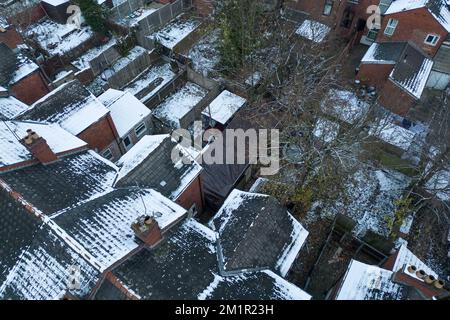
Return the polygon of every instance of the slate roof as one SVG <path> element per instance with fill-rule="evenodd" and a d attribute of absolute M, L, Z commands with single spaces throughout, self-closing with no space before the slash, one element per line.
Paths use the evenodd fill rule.
<path fill-rule="evenodd" d="M 45 214 L 51 214 L 63 209 L 76 205 L 82 201 L 86 201 L 103 193 L 110 191 L 117 172 L 116 167 L 92 151 L 87 151 L 82 153 L 66 157 L 56 162 L 46 166 L 39 164 L 13 171 L 0 174 L 0 178 L 4 181 Z"/>
<path fill-rule="evenodd" d="M 219 234 L 219 256 L 225 271 L 231 271 L 241 269 L 267 268 L 277 272 L 285 277 L 305 241 L 308 233 L 296 219 L 274 198 L 266 195 L 245 192 L 234 189 L 231 193 L 219 211 L 209 223 L 210 227 Z"/>
<path fill-rule="evenodd" d="M 0 97 L 0 120 L 7 120 L 14 119 L 15 117 L 29 108 L 29 106 L 18 100 L 14 97 L 13 96 L 9 96 L 7 97 Z"/>
<path fill-rule="evenodd" d="M 91 125 L 107 115 L 109 110 L 76 79 L 61 86 L 48 94 L 33 104 L 31 108 L 17 118 L 52 123 L 57 123 L 63 128 L 73 134 L 78 135 Z"/>
<path fill-rule="evenodd" d="M 68 283 L 70 266 L 80 267 L 80 289 L 69 290 L 73 294 L 84 298 L 90 291 L 98 280 L 99 273 L 78 254 L 62 242 L 51 228 L 37 217 L 25 210 L 23 206 L 14 200 L 4 191 L 0 189 L 0 240 L 2 244 L 0 248 L 0 299 L 15 299 L 42 300 L 59 299 L 68 291 Z"/>
<path fill-rule="evenodd" d="M 139 217 L 145 215 L 153 215 L 163 232 L 186 214 L 186 210 L 153 190 L 129 189 L 118 189 L 58 215 L 51 218 L 72 237 L 88 250 L 106 268 L 122 258 L 138 247 L 140 241 L 135 239 L 133 231 L 130 226 Z"/>
<path fill-rule="evenodd" d="M 242 177 L 250 165 L 248 157 L 246 155 L 246 160 L 244 164 L 239 164 L 236 160 L 234 164 L 226 164 L 226 151 L 223 154 L 223 164 L 216 163 L 210 164 L 204 162 L 202 163 L 203 171 L 201 176 L 202 178 L 206 204 L 215 211 L 219 209 L 228 195 Z M 241 129 L 246 130 L 250 128 L 254 128 L 254 125 L 239 117 L 239 111 L 227 126 L 228 129 Z M 226 136 L 224 136 L 224 150 L 226 150 Z"/>
<path fill-rule="evenodd" d="M 408 44 L 404 42 L 386 42 L 380 43 L 374 42 L 369 48 L 364 56 L 361 61 L 363 63 L 368 63 L 391 64 L 395 64 L 400 58 L 405 47 Z"/>
<path fill-rule="evenodd" d="M 376 266 L 365 264 L 355 260 L 352 260 L 346 273 L 342 284 L 336 296 L 336 300 L 401 300 L 404 294 L 403 287 L 392 282 L 391 279 L 393 275 L 393 272 Z"/>
<path fill-rule="evenodd" d="M 25 161 L 32 160 L 33 156 L 25 146 L 19 140 L 27 135 L 27 130 L 32 129 L 47 141 L 47 143 L 50 148 L 57 156 L 75 150 L 86 148 L 87 144 L 83 141 L 62 129 L 57 124 L 49 125 L 40 123 L 20 121 L 2 121 L 0 124 L 0 169 L 7 170 L 6 167 L 16 165 Z"/>
<path fill-rule="evenodd" d="M 5 43 L 0 43 L 0 85 L 6 87 L 7 87 L 12 79 L 12 76 L 18 65 L 18 60 L 16 55 Z"/>
<path fill-rule="evenodd" d="M 424 54 L 413 46 L 408 44 L 405 48 L 398 62 L 389 77 L 393 81 L 416 98 L 420 100 L 420 98 L 430 75 L 433 64 L 433 60 L 430 59 Z"/>
<path fill-rule="evenodd" d="M 435 57 L 434 58 L 434 63 L 433 70 L 448 74 L 450 75 L 450 46 L 448 45 L 443 44 L 439 49 Z"/>
<path fill-rule="evenodd" d="M 419 270 L 423 270 L 428 274 L 430 274 L 438 278 L 437 274 L 416 256 L 403 244 L 398 250 L 395 255 L 395 260 L 392 268 L 381 268 L 377 266 L 368 265 L 355 260 L 351 261 L 348 268 L 338 289 L 336 296 L 336 300 L 401 300 L 408 299 L 409 292 L 407 288 L 394 282 L 393 279 L 394 273 L 401 270 L 405 266 L 414 265 Z"/>
<path fill-rule="evenodd" d="M 159 135 L 155 136 L 145 136 L 130 150 L 117 163 L 120 168 L 119 175 L 115 187 L 133 187 L 138 186 L 144 188 L 151 188 L 161 193 L 165 196 L 173 200 L 177 198 L 181 193 L 200 173 L 202 169 L 199 164 L 194 161 L 169 135 Z M 184 156 L 189 158 L 192 164 L 184 164 L 180 162 L 174 164 L 171 158 L 173 148 L 177 148 Z"/>
<path fill-rule="evenodd" d="M 241 272 L 235 275 L 225 276 L 219 275 L 215 245 L 216 239 L 215 233 L 192 219 L 188 219 L 182 224 L 169 231 L 164 242 L 152 249 L 145 247 L 137 253 L 113 269 L 113 273 L 123 284 L 128 289 L 141 299 L 163 300 L 170 299 L 191 300 L 198 299 L 309 299 L 309 295 L 280 277 L 270 272 L 247 273 Z M 111 297 L 124 298 L 105 280 L 97 293 L 96 299 Z"/>

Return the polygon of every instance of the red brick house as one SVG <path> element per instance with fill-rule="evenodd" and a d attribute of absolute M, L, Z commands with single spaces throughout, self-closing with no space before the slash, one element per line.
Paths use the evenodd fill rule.
<path fill-rule="evenodd" d="M 402 116 L 406 115 L 409 111 L 421 97 L 431 73 L 433 62 L 423 51 L 416 47 L 414 43 L 396 42 L 390 42 L 386 43 L 373 43 L 362 59 L 357 77 L 363 84 L 375 86 L 379 94 L 379 102 L 384 106 L 394 112 Z"/>
<path fill-rule="evenodd" d="M 0 43 L 0 85 L 9 91 L 10 94 L 25 103 L 30 104 L 38 100 L 50 91 L 38 65 L 20 53 L 14 53 L 5 43 Z M 29 89 L 33 87 L 33 91 Z"/>
<path fill-rule="evenodd" d="M 404 0 L 397 0 L 391 4 L 385 13 L 382 23 L 380 31 L 377 38 L 377 42 L 403 42 L 412 41 L 426 53 L 430 56 L 434 57 L 450 31 L 450 14 L 445 0 L 420 0 L 416 1 Z"/>
<path fill-rule="evenodd" d="M 76 79 L 61 86 L 33 104 L 30 109 L 18 116 L 19 119 L 26 120 L 42 121 L 48 123 L 56 123 L 69 132 L 87 142 L 91 148 L 101 153 L 109 149 L 113 156 L 110 159 L 119 158 L 122 154 L 118 145 L 119 136 L 113 121 L 109 110 Z"/>
<path fill-rule="evenodd" d="M 316 1 L 304 0 L 285 0 L 285 8 L 297 11 L 298 13 L 296 16 L 300 19 L 305 18 L 320 22 L 334 29 L 338 35 L 348 39 L 354 37 L 353 41 L 359 42 L 363 34 L 367 34 L 368 30 L 366 26 L 368 18 L 374 13 L 371 12 L 367 13 L 369 7 L 373 5 L 379 5 L 380 0 L 341 1 L 333 0 L 320 0 Z"/>
<path fill-rule="evenodd" d="M 23 43 L 23 41 L 20 35 L 12 25 L 7 22 L 4 18 L 0 17 L 0 42 L 6 44 L 9 48 L 14 49 L 18 46 L 16 45 Z"/>

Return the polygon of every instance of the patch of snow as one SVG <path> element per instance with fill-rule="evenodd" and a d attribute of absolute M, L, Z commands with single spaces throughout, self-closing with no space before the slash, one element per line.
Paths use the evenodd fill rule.
<path fill-rule="evenodd" d="M 169 49 L 172 50 L 185 38 L 199 27 L 200 22 L 195 20 L 183 20 L 179 19 L 164 27 L 163 29 L 155 33 L 149 37 L 154 40 L 158 41 L 160 44 Z"/>
<path fill-rule="evenodd" d="M 335 117 L 342 121 L 347 123 L 352 124 L 361 119 L 369 109 L 369 104 L 365 102 L 360 100 L 354 93 L 350 91 L 331 89 L 328 93 L 327 97 L 322 101 L 321 106 L 322 111 L 325 113 Z"/>
<path fill-rule="evenodd" d="M 110 89 L 97 98 L 111 111 L 112 119 L 120 137 L 123 138 L 138 125 L 146 120 L 151 113 L 151 111 L 130 93 L 112 89 Z"/>
<path fill-rule="evenodd" d="M 211 102 L 209 106 L 204 109 L 202 113 L 205 116 L 210 118 L 219 123 L 224 125 L 228 123 L 237 111 L 244 107 L 247 102 L 247 100 L 227 90 L 224 90 Z"/>
<path fill-rule="evenodd" d="M 331 28 L 319 22 L 310 20 L 305 20 L 296 31 L 296 34 L 317 43 L 321 43 L 325 38 L 331 30 Z"/>
<path fill-rule="evenodd" d="M 187 83 L 167 98 L 159 105 L 153 111 L 154 116 L 174 128 L 180 128 L 180 121 L 190 112 L 195 109 L 198 104 L 208 94 L 207 90 L 192 82 L 187 82 Z"/>
<path fill-rule="evenodd" d="M 124 155 L 117 161 L 117 166 L 121 167 L 117 178 L 116 183 L 126 176 L 138 166 L 166 139 L 170 137 L 169 135 L 152 135 L 154 136 L 146 135 L 136 144 Z"/>
<path fill-rule="evenodd" d="M 339 133 L 340 126 L 339 124 L 332 121 L 325 119 L 321 118 L 317 120 L 315 127 L 313 131 L 313 135 L 317 138 L 326 143 L 330 143 L 336 139 Z"/>

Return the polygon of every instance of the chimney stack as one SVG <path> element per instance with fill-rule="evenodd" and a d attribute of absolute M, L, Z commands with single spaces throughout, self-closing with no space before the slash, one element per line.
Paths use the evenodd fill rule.
<path fill-rule="evenodd" d="M 142 216 L 135 221 L 131 226 L 136 236 L 137 237 L 146 244 L 150 246 L 154 246 L 162 240 L 162 233 L 157 221 L 153 217 L 147 216 Z"/>
<path fill-rule="evenodd" d="M 44 138 L 40 137 L 37 133 L 30 129 L 27 129 L 27 136 L 23 138 L 22 142 L 37 160 L 38 160 L 44 165 L 52 163 L 58 159 L 55 153 L 51 149 Z"/>

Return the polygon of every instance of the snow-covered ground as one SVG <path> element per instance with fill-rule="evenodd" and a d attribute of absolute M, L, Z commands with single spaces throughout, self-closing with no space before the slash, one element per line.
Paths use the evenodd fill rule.
<path fill-rule="evenodd" d="M 395 201 L 401 198 L 404 191 L 410 182 L 410 178 L 400 173 L 390 170 L 375 170 L 367 168 L 357 171 L 345 184 L 345 188 L 338 200 L 331 204 L 323 205 L 319 203 L 315 203 L 307 216 L 306 220 L 307 224 L 316 220 L 317 216 L 333 218 L 336 214 L 341 213 L 351 218 L 356 222 L 356 226 L 353 231 L 356 236 L 363 236 L 369 230 L 384 236 L 388 236 L 390 231 L 388 227 L 387 218 L 394 219 L 394 215 L 396 210 Z"/>
<path fill-rule="evenodd" d="M 188 54 L 188 56 L 192 61 L 193 69 L 197 72 L 203 75 L 209 75 L 213 71 L 217 70 L 217 67 L 220 61 L 219 47 L 221 39 L 220 35 L 221 33 L 220 29 L 216 29 L 211 32 L 198 41 L 191 49 Z"/>

